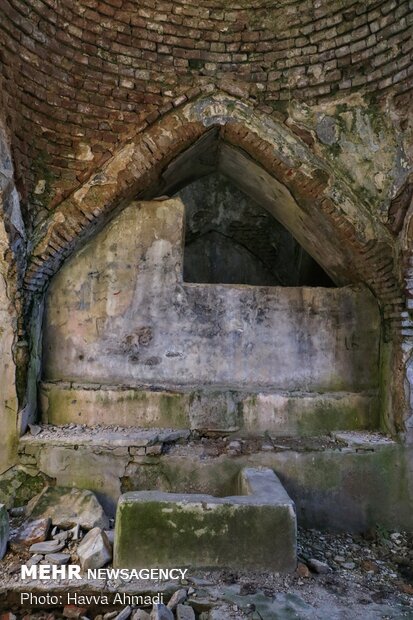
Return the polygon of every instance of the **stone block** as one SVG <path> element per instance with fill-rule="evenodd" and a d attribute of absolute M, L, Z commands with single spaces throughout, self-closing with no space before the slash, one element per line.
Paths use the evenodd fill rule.
<path fill-rule="evenodd" d="M 176 616 L 177 620 L 195 620 L 195 613 L 192 607 L 188 605 L 178 604 L 176 611 Z"/>
<path fill-rule="evenodd" d="M 59 383 L 44 383 L 39 387 L 45 421 L 58 425 L 82 421 L 90 426 L 100 424 L 115 424 L 124 427 L 188 428 L 217 432 L 244 429 L 249 432 L 275 431 L 282 435 L 309 435 L 336 430 L 369 429 L 377 428 L 379 407 L 377 392 L 373 390 L 358 392 L 337 391 L 322 393 L 297 391 L 293 392 L 281 391 L 212 390 L 207 388 L 184 391 L 153 391 L 142 389 L 113 389 L 97 390 L 82 386 L 72 387 Z M 67 453 L 59 458 L 55 448 L 55 459 L 43 470 L 55 478 L 55 472 L 63 470 L 63 476 L 59 474 L 58 483 L 64 486 L 73 474 L 73 467 L 66 471 Z M 91 464 L 87 471 L 99 472 L 101 468 L 98 463 L 91 462 L 98 457 L 87 453 L 84 457 Z M 143 456 L 145 451 L 132 446 L 130 454 Z M 46 450 L 41 459 L 43 464 L 50 459 Z M 83 458 L 81 464 L 80 471 L 84 472 Z M 63 461 L 63 468 L 58 464 L 59 459 Z M 106 479 L 100 486 L 108 486 Z M 97 487 L 88 485 L 92 489 Z"/>
<path fill-rule="evenodd" d="M 50 518 L 47 517 L 28 522 L 24 522 L 15 532 L 10 540 L 10 544 L 13 550 L 17 551 L 29 547 L 33 544 L 42 542 L 46 540 L 50 528 L 51 522 Z"/>
<path fill-rule="evenodd" d="M 139 568 L 149 565 L 207 567 L 238 567 L 285 572 L 294 570 L 296 565 L 296 519 L 294 505 L 277 477 L 272 470 L 264 468 L 257 469 L 247 468 L 241 472 L 238 482 L 238 495 L 221 498 L 206 495 L 166 493 L 151 491 L 125 493 L 119 500 L 116 520 L 115 535 L 114 566 L 124 568 Z"/>
<path fill-rule="evenodd" d="M 162 604 L 155 604 L 153 608 L 150 616 L 150 620 L 174 620 L 174 616 L 172 612 L 172 611 Z"/>
<path fill-rule="evenodd" d="M 30 553 L 41 554 L 47 554 L 56 553 L 63 549 L 66 543 L 55 539 L 47 541 L 44 541 L 32 544 L 29 549 Z"/>
<path fill-rule="evenodd" d="M 85 422 L 89 425 L 105 424 L 110 425 L 114 423 L 123 426 L 167 428 L 189 428 L 189 395 L 167 391 L 155 392 L 148 390 L 106 388 L 102 390 L 94 389 L 90 386 L 79 386 L 75 388 L 64 384 L 43 383 L 40 387 L 40 399 L 43 418 L 45 422 L 58 425 L 73 423 Z"/>
<path fill-rule="evenodd" d="M 261 433 L 265 431 L 273 431 L 279 436 L 310 436 L 329 432 L 334 430 L 373 429 L 377 428 L 379 421 L 378 416 L 379 410 L 377 393 L 368 392 L 345 392 L 315 393 L 298 392 L 293 393 L 280 392 L 276 393 L 268 393 L 246 394 L 240 403 L 243 430 L 252 433 Z"/>
<path fill-rule="evenodd" d="M 184 602 L 187 598 L 187 590 L 183 588 L 174 592 L 174 593 L 169 601 L 167 605 L 167 607 L 173 611 L 175 610 L 178 605 Z"/>
<path fill-rule="evenodd" d="M 82 489 L 58 487 L 46 487 L 41 493 L 33 498 L 29 503 L 27 509 L 27 515 L 33 518 L 49 517 L 54 525 L 64 528 L 69 528 L 78 524 L 83 528 L 89 530 L 95 527 L 99 527 L 108 529 L 109 525 L 109 521 L 95 495 L 90 491 Z"/>
<path fill-rule="evenodd" d="M 97 527 L 95 527 L 87 534 L 80 544 L 77 551 L 82 569 L 84 570 L 101 568 L 111 560 L 112 556 L 111 546 L 107 537 L 104 531 Z"/>
<path fill-rule="evenodd" d="M 190 418 L 191 428 L 216 431 L 227 430 L 235 430 L 239 428 L 239 424 L 237 406 L 237 393 L 228 390 L 223 392 L 215 391 L 199 391 L 191 393 Z"/>

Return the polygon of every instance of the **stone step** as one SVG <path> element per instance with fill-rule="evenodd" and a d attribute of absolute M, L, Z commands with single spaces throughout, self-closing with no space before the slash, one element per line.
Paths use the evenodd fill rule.
<path fill-rule="evenodd" d="M 407 474 L 412 451 L 379 433 L 345 431 L 314 437 L 279 437 L 272 433 L 259 437 L 238 437 L 238 448 L 231 448 L 232 438 L 197 438 L 184 429 L 128 429 L 69 427 L 51 427 L 45 426 L 34 436 L 28 434 L 21 438 L 19 445 L 19 465 L 8 473 L 0 490 L 0 500 L 10 505 L 19 497 L 32 497 L 49 478 L 57 486 L 86 488 L 94 491 L 109 515 L 114 515 L 119 497 L 127 491 L 156 490 L 165 492 L 198 493 L 221 497 L 232 494 L 233 481 L 244 467 L 267 467 L 276 471 L 295 503 L 301 524 L 305 527 L 342 529 L 344 524 L 352 531 L 363 531 L 379 522 L 391 528 L 413 529 L 413 515 L 410 504 L 411 491 Z M 383 497 L 390 497 L 391 501 L 383 502 Z"/>
<path fill-rule="evenodd" d="M 22 436 L 20 440 L 20 446 L 23 450 L 26 446 L 37 446 L 41 444 L 59 446 L 97 446 L 111 450 L 118 448 L 123 448 L 138 447 L 148 447 L 155 444 L 172 443 L 190 438 L 190 429 L 154 428 L 135 429 L 112 426 L 104 426 L 98 425 L 93 427 L 77 424 L 70 424 L 59 426 L 45 424 L 36 426 L 33 434 L 29 432 Z"/>
<path fill-rule="evenodd" d="M 268 431 L 283 435 L 314 435 L 334 430 L 371 430 L 377 428 L 379 423 L 376 391 L 342 392 L 273 391 L 254 389 L 232 389 L 228 386 L 179 389 L 173 386 L 168 389 L 149 387 L 128 387 L 93 384 L 84 385 L 64 382 L 49 383 L 40 385 L 40 405 L 43 422 L 58 425 L 73 423 L 91 426 L 102 424 L 113 424 L 125 427 L 161 427 L 188 428 L 219 433 L 241 430 L 254 433 Z"/>
<path fill-rule="evenodd" d="M 204 494 L 176 493 L 165 493 L 157 491 L 146 491 L 126 493 L 120 497 L 116 515 L 114 554 L 114 566 L 120 568 L 138 569 L 148 566 L 205 568 L 218 567 L 253 569 L 286 572 L 296 570 L 296 540 L 297 524 L 294 504 L 279 479 L 270 468 L 244 468 L 234 482 L 234 495 L 226 497 L 216 497 Z"/>

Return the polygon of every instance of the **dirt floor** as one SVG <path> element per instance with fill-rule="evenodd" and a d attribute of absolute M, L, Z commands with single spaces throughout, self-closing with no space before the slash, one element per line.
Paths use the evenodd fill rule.
<path fill-rule="evenodd" d="M 187 602 L 194 608 L 198 620 L 274 620 L 313 619 L 328 620 L 413 618 L 413 535 L 376 529 L 361 537 L 323 533 L 313 530 L 300 530 L 298 541 L 299 564 L 296 573 L 287 575 L 266 574 L 237 571 L 189 571 L 187 581 L 178 585 L 166 584 L 165 602 L 175 588 L 185 588 L 188 593 Z M 111 592 L 112 600 L 114 592 L 134 592 L 134 585 L 111 582 L 78 585 L 65 583 L 48 582 L 24 584 L 20 579 L 20 565 L 30 558 L 29 552 L 17 553 L 9 551 L 1 563 L 0 608 L 3 613 L 1 620 L 33 620 L 55 620 L 65 617 L 75 617 L 76 610 L 64 610 L 64 606 L 23 607 L 19 604 L 20 593 L 29 589 L 33 592 Z M 91 605 L 77 617 L 101 620 L 115 619 L 125 606 L 101 606 Z M 159 585 L 152 583 L 145 586 L 147 592 L 159 590 Z M 75 555 L 75 543 L 69 543 L 67 550 Z M 16 527 L 21 519 L 12 518 L 12 527 Z M 129 616 L 133 620 L 134 611 L 132 607 Z"/>

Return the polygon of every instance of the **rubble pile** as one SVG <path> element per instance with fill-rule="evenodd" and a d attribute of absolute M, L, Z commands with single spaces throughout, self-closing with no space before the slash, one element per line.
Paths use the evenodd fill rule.
<path fill-rule="evenodd" d="M 114 524 L 105 514 L 92 492 L 54 487 L 43 491 L 23 508 L 7 510 L 0 505 L 0 549 L 7 550 L 0 564 L 0 620 L 273 620 L 287 620 L 292 617 L 313 620 L 336 620 L 348 611 L 348 617 L 362 617 L 368 620 L 380 617 L 396 620 L 413 617 L 413 535 L 402 532 L 390 532 L 379 526 L 361 535 L 338 534 L 298 529 L 298 564 L 295 573 L 285 575 L 229 570 L 197 571 L 197 576 L 189 575 L 179 583 L 169 584 L 165 591 L 165 602 L 145 607 L 134 605 L 51 605 L 44 609 L 13 604 L 1 605 L 7 598 L 7 593 L 20 586 L 20 569 L 23 564 L 76 565 L 83 571 L 91 567 L 111 566 Z M 100 588 L 112 587 L 112 593 L 125 584 L 107 582 Z M 133 593 L 134 584 L 130 584 L 128 592 Z"/>

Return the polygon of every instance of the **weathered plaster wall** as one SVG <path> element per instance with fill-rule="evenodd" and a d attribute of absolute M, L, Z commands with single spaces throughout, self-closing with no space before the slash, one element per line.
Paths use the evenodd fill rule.
<path fill-rule="evenodd" d="M 24 349 L 24 342 L 18 342 L 18 325 L 19 305 L 17 288 L 20 283 L 18 271 L 21 265 L 25 232 L 20 210 L 19 198 L 14 185 L 13 168 L 7 135 L 2 124 L 0 124 L 0 430 L 0 474 L 16 461 L 16 452 L 21 422 L 18 415 L 19 404 L 18 397 L 20 396 L 20 405 L 25 404 L 25 386 L 20 386 L 20 393 L 17 383 L 19 379 L 18 366 L 19 362 L 24 362 L 20 354 Z"/>
<path fill-rule="evenodd" d="M 413 137 L 412 105 L 412 14 L 409 0 L 333 0 L 329 2 L 282 0 L 270 6 L 260 0 L 222 3 L 204 0 L 195 8 L 184 0 L 161 1 L 143 0 L 138 7 L 127 0 L 89 0 L 85 3 L 5 0 L 0 5 L 0 91 L 13 154 L 16 185 L 22 198 L 24 232 L 9 171 L 6 191 L 1 194 L 7 221 L 2 230 L 1 281 L 1 330 L 6 390 L 0 406 L 7 412 L 19 393 L 21 416 L 11 435 L 34 416 L 35 383 L 41 361 L 37 350 L 42 291 L 65 258 L 118 207 L 151 189 L 163 190 L 165 169 L 212 128 L 226 146 L 201 154 L 201 168 L 207 160 L 267 205 L 293 233 L 297 232 L 329 274 L 347 283 L 364 282 L 377 296 L 384 320 L 380 379 L 383 427 L 401 436 L 412 427 L 413 273 L 411 212 Z M 27 375 L 29 332 L 33 354 Z M 287 200 L 290 208 L 285 212 L 278 206 Z M 27 254 L 21 239 L 28 235 Z M 16 269 L 9 247 L 18 258 Z M 18 375 L 11 370 L 12 357 Z"/>
<path fill-rule="evenodd" d="M 377 303 L 364 287 L 347 287 L 334 289 L 200 285 L 184 284 L 182 280 L 183 226 L 184 206 L 179 200 L 161 202 L 132 203 L 61 269 L 51 284 L 47 297 L 44 327 L 44 378 L 49 381 L 67 381 L 133 385 L 146 384 L 162 386 L 218 386 L 230 388 L 328 392 L 375 390 L 378 386 L 380 319 Z"/>
<path fill-rule="evenodd" d="M 61 486 L 77 486 L 94 490 L 109 511 L 113 511 L 120 494 L 126 491 L 155 489 L 168 492 L 205 493 L 221 496 L 231 493 L 234 482 L 241 468 L 262 466 L 273 468 L 297 506 L 298 521 L 302 526 L 334 530 L 363 532 L 378 525 L 393 530 L 404 529 L 413 533 L 413 513 L 411 509 L 413 498 L 413 450 L 379 435 L 359 433 L 338 433 L 339 442 L 326 437 L 295 442 L 292 438 L 284 442 L 284 450 L 277 447 L 275 451 L 252 451 L 244 444 L 245 453 L 233 458 L 201 441 L 185 444 L 185 433 L 165 431 L 89 432 L 79 427 L 75 434 L 50 432 L 35 437 L 27 436 L 20 441 L 19 452 L 23 470 L 30 472 L 34 486 L 43 477 L 48 477 Z M 0 498 L 9 505 L 13 502 L 15 494 L 24 492 L 19 488 L 6 495 L 0 486 Z"/>
<path fill-rule="evenodd" d="M 17 410 L 18 406 L 15 381 L 16 369 L 13 357 L 13 345 L 15 336 L 16 320 L 16 315 L 8 295 L 6 283 L 9 264 L 0 258 L 0 355 L 1 359 L 0 370 L 0 422 L 1 426 L 0 441 L 0 474 L 13 463 L 14 453 L 18 438 Z M 0 252 L 4 257 L 4 252 L 8 247 L 8 237 L 4 228 L 4 223 L 0 221 Z"/>

